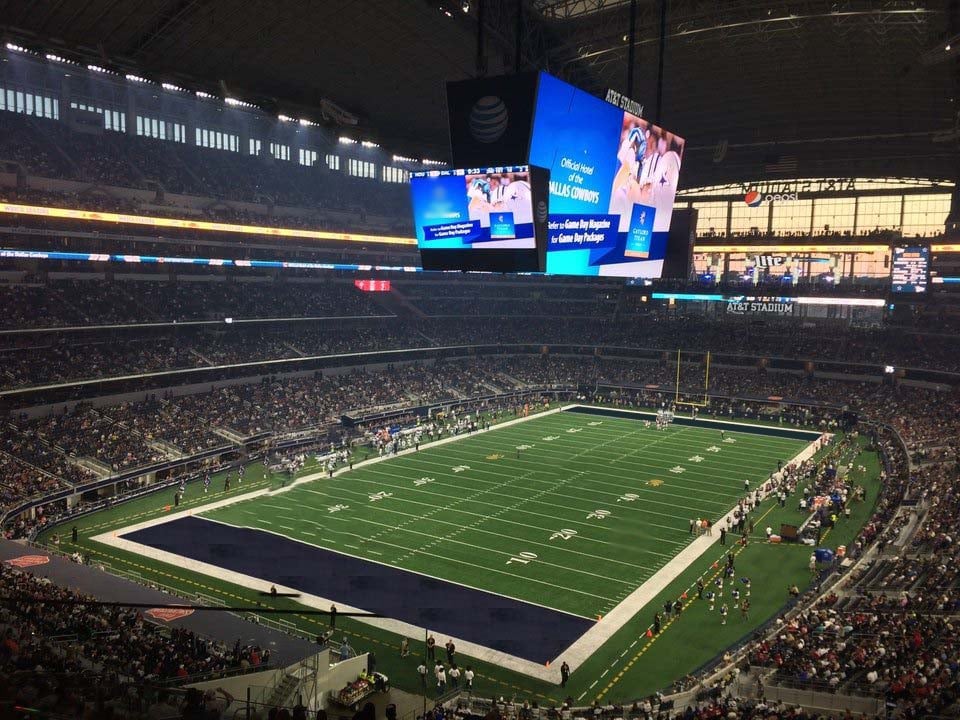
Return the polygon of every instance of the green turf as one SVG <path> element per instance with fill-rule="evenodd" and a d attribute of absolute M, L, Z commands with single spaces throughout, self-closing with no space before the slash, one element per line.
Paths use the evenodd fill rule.
<path fill-rule="evenodd" d="M 807 569 L 808 550 L 753 542 L 737 557 L 737 571 L 754 579 L 751 620 L 742 622 L 733 610 L 726 626 L 721 628 L 716 613 L 710 613 L 692 600 L 680 621 L 670 623 L 656 639 L 643 637 L 655 607 L 691 586 L 701 573 L 711 574 L 710 564 L 724 554 L 717 545 L 688 569 L 575 671 L 566 690 L 472 658 L 462 657 L 462 664 L 471 664 L 477 672 L 476 691 L 486 695 L 503 695 L 534 699 L 542 703 L 557 702 L 568 696 L 586 703 L 593 699 L 628 701 L 663 687 L 711 658 L 777 612 L 786 599 L 786 585 L 796 581 L 803 589 L 810 578 Z M 137 574 L 142 581 L 161 583 L 186 597 L 195 598 L 199 593 L 229 604 L 258 603 L 290 611 L 282 616 L 310 638 L 324 627 L 322 619 L 300 614 L 301 606 L 291 599 L 264 600 L 259 592 L 92 542 L 92 536 L 166 514 L 173 492 L 155 494 L 80 518 L 42 534 L 41 541 L 48 541 L 54 532 L 68 537 L 71 524 L 79 527 L 79 548 L 95 560 L 109 563 L 113 570 Z M 412 656 L 399 659 L 399 636 L 347 618 L 338 619 L 338 631 L 350 637 L 353 647 L 376 652 L 378 667 L 390 676 L 392 685 L 414 692 L 420 689 L 415 668 L 422 655 L 422 638 L 411 638 Z M 852 517 L 823 538 L 823 546 L 848 545 L 871 512 L 879 487 L 879 467 L 874 453 L 863 452 L 856 460 L 867 466 L 867 472 L 854 478 L 868 489 L 868 503 L 854 504 Z M 755 513 L 757 541 L 765 525 L 800 519 L 794 497 L 783 510 L 767 500 Z M 194 509 L 223 498 L 222 474 L 215 477 L 210 493 L 205 496 L 198 483 L 190 484 L 182 509 Z M 267 479 L 260 464 L 251 464 L 242 487 L 233 482 L 230 497 L 281 483 Z M 684 487 L 685 474 L 667 474 L 662 490 Z M 755 456 L 772 455 L 769 439 L 755 437 Z M 730 491 L 733 498 L 741 491 L 744 472 L 737 472 Z M 547 418 L 539 418 L 531 423 L 501 430 L 510 436 Z M 475 439 L 488 441 L 499 436 L 499 431 L 462 441 L 465 448 Z M 650 430 L 651 443 L 681 429 L 675 428 L 662 435 Z M 385 468 L 404 461 L 398 458 L 378 467 Z M 686 433 L 663 443 L 686 440 Z M 642 453 L 639 459 L 646 463 L 653 459 Z M 580 441 L 586 431 L 570 435 Z M 684 533 L 689 518 L 682 512 Z M 588 422 L 595 418 L 578 416 Z"/>
<path fill-rule="evenodd" d="M 689 520 L 704 517 L 715 521 L 732 508 L 749 478 L 754 489 L 776 469 L 778 459 L 788 460 L 806 445 L 805 441 L 728 432 L 723 443 L 718 430 L 676 425 L 660 432 L 637 421 L 573 413 L 559 413 L 441 445 L 303 485 L 267 498 L 257 498 L 203 513 L 204 517 L 238 526 L 265 530 L 335 551 L 529 601 L 590 618 L 607 613 L 690 542 Z"/>

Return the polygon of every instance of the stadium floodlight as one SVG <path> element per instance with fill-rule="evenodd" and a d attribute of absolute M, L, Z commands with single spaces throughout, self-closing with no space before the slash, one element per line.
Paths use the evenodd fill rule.
<path fill-rule="evenodd" d="M 960 33 L 941 41 L 928 49 L 921 55 L 920 60 L 923 65 L 929 66 L 938 64 L 950 60 L 960 54 Z"/>
<path fill-rule="evenodd" d="M 294 118 L 291 117 L 283 114 L 279 114 L 278 116 L 278 120 L 282 122 L 293 122 Z"/>
<path fill-rule="evenodd" d="M 185 92 L 183 93 L 189 92 L 184 88 L 168 82 L 163 82 L 165 83 L 161 83 L 161 87 L 166 90 L 176 92 Z"/>
<path fill-rule="evenodd" d="M 391 159 L 395 162 L 417 163 L 416 159 L 394 154 Z"/>
<path fill-rule="evenodd" d="M 78 63 L 67 59 L 59 55 L 52 53 L 48 53 L 44 55 L 48 61 L 60 63 L 65 64 L 77 65 Z"/>
<path fill-rule="evenodd" d="M 377 148 L 381 147 L 376 143 L 371 141 L 367 141 L 365 140 L 361 142 L 362 147 L 369 148 Z"/>
<path fill-rule="evenodd" d="M 13 43 L 8 42 L 6 45 L 6 49 L 12 51 L 26 53 L 31 52 L 24 47 Z"/>
<path fill-rule="evenodd" d="M 231 97 L 224 97 L 224 103 L 230 106 L 235 107 L 242 107 L 252 109 L 259 109 L 255 104 L 244 101 Z"/>
<path fill-rule="evenodd" d="M 88 64 L 87 69 L 93 72 L 103 74 L 117 74 L 112 71 L 102 66 L 92 64 Z"/>
<path fill-rule="evenodd" d="M 196 97 L 204 99 L 214 99 L 215 95 L 199 90 L 195 92 Z"/>
<path fill-rule="evenodd" d="M 128 81 L 140 83 L 148 84 L 152 82 L 144 77 L 129 73 L 124 76 Z"/>
<path fill-rule="evenodd" d="M 420 164 L 427 165 L 431 165 L 435 166 L 440 165 L 444 165 L 445 163 L 439 161 L 428 159 L 422 159 Z"/>
<path fill-rule="evenodd" d="M 298 121 L 301 126 L 320 127 L 320 124 L 314 121 L 304 118 L 300 118 Z"/>
<path fill-rule="evenodd" d="M 340 136 L 338 139 L 339 143 L 344 144 L 352 145 L 353 144 L 357 144 L 357 141 L 351 138 L 344 136 Z"/>

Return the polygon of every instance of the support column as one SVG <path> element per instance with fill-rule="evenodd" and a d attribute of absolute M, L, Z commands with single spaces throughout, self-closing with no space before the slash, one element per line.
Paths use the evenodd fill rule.
<path fill-rule="evenodd" d="M 484 0 L 477 0 L 477 30 L 476 53 L 475 69 L 478 77 L 482 77 L 486 75 L 485 41 L 485 4 Z"/>
<path fill-rule="evenodd" d="M 662 99 L 664 68 L 664 63 L 666 43 L 667 7 L 667 0 L 660 0 L 660 23 L 658 65 L 658 74 L 656 96 L 656 103 L 655 124 L 661 125 L 662 107 Z"/>
<path fill-rule="evenodd" d="M 636 28 L 637 0 L 631 0 L 630 5 L 628 44 L 627 76 L 626 85 L 626 94 L 628 98 L 634 99 L 634 75 L 636 40 Z M 658 101 L 658 113 L 659 111 L 659 99 Z"/>

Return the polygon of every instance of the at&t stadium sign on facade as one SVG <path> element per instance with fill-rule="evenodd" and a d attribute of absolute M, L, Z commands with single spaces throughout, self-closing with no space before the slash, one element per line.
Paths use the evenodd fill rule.
<path fill-rule="evenodd" d="M 727 299 L 726 310 L 727 314 L 743 315 L 757 313 L 764 313 L 782 315 L 794 315 L 794 302 L 789 298 L 767 297 L 735 297 Z"/>

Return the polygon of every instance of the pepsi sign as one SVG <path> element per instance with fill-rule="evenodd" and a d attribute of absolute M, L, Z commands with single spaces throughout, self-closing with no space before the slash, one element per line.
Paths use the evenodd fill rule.
<path fill-rule="evenodd" d="M 799 199 L 799 195 L 795 192 L 789 193 L 768 193 L 764 194 L 756 190 L 750 189 L 744 195 L 744 203 L 750 207 L 757 207 L 765 203 L 769 204 L 774 202 L 791 201 L 795 201 Z"/>

